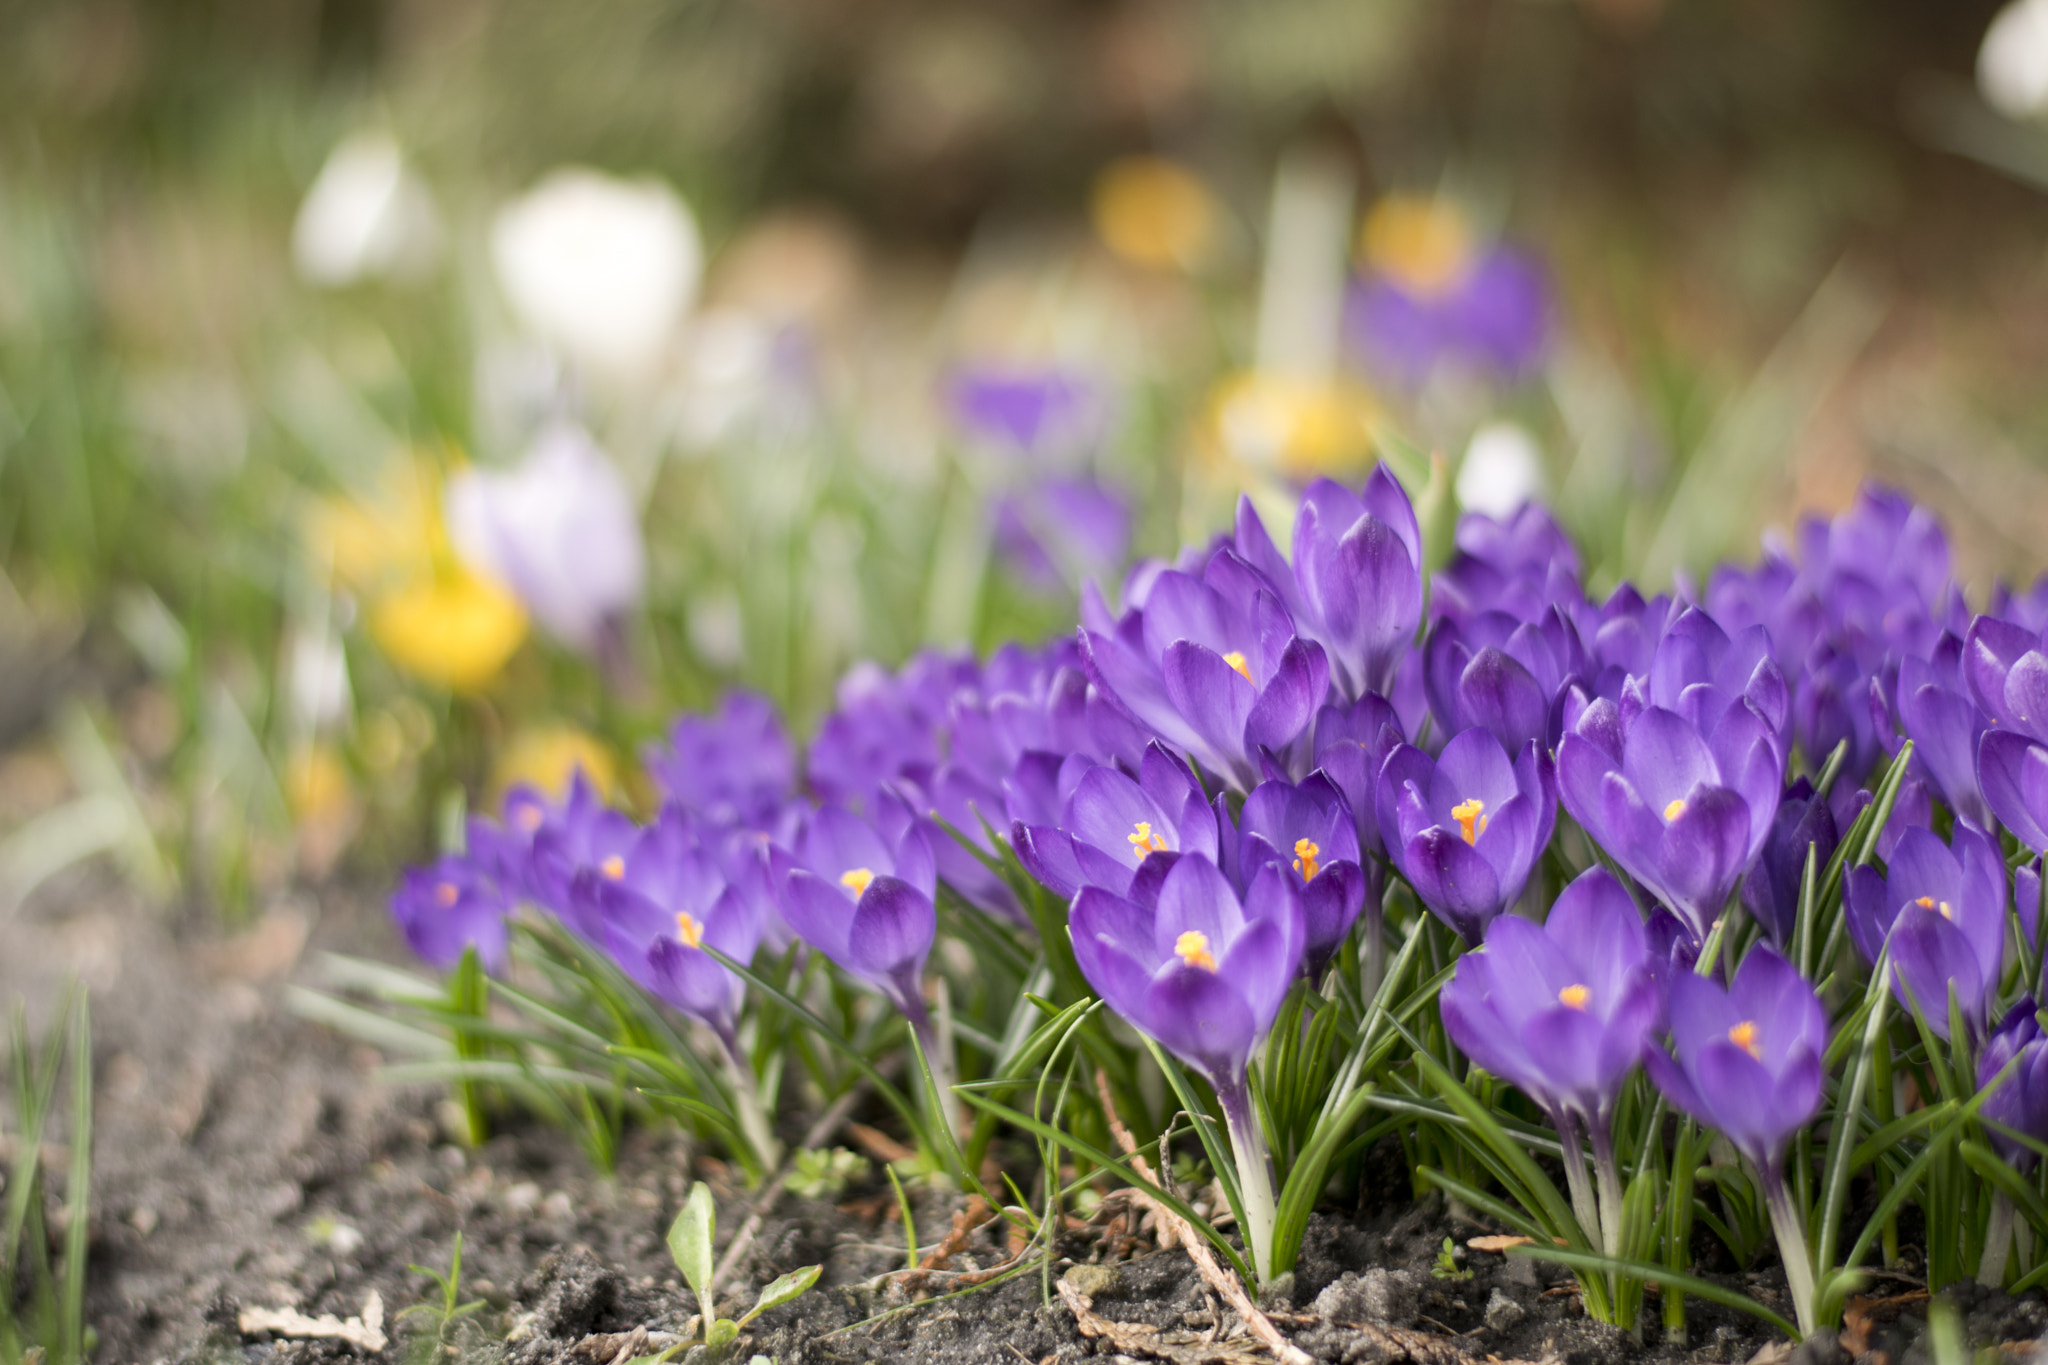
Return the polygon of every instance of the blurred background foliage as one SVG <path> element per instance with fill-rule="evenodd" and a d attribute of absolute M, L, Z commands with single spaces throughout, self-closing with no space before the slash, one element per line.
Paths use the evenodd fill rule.
<path fill-rule="evenodd" d="M 1457 463 L 1477 430 L 1509 418 L 1541 454 L 1542 484 L 1604 580 L 1701 571 L 1802 509 L 1837 509 L 1864 477 L 1883 477 L 1944 510 L 1975 588 L 2048 566 L 2048 133 L 1992 112 L 1970 82 L 1992 5 L 1746 0 L 1003 0 L 623 0 L 596 8 L 521 0 L 0 0 L 0 740 L 0 879 L 20 894 L 87 854 L 112 853 L 153 888 L 184 884 L 231 908 L 340 867 L 378 878 L 420 849 L 459 792 L 482 801 L 507 778 L 602 761 L 633 798 L 632 754 L 672 711 L 746 683 L 815 720 L 853 661 L 1070 630 L 1079 575 L 1045 588 L 990 563 L 988 506 L 1021 476 L 948 421 L 946 378 L 964 365 L 1077 366 L 1115 398 L 1086 468 L 1130 498 L 1138 552 L 1169 553 L 1220 526 L 1236 490 L 1274 481 L 1233 453 L 1225 404 L 1233 376 L 1259 375 L 1261 288 L 1272 293 L 1275 170 L 1306 154 L 1361 212 L 1391 192 L 1455 201 L 1477 234 L 1518 244 L 1543 260 L 1553 324 L 1541 366 L 1514 377 L 1356 375 L 1329 412 Z M 560 390 L 623 470 L 647 531 L 645 601 L 610 660 L 532 640 L 478 687 L 424 684 L 363 637 L 362 604 L 318 530 L 323 507 L 389 505 L 394 485 L 518 456 L 534 383 Z M 486 245 L 499 206 L 565 164 L 672 184 L 697 216 L 709 264 L 696 311 L 653 383 L 610 385 L 522 351 Z M 431 197 L 442 247 L 435 268 L 324 290 L 293 271 L 293 219 L 336 145 L 367 131 L 392 138 Z M 1129 156 L 1163 157 L 1192 177 L 1209 217 L 1191 269 L 1144 268 L 1104 243 L 1104 169 Z M 1279 473 L 1356 473 L 1343 439 Z"/>

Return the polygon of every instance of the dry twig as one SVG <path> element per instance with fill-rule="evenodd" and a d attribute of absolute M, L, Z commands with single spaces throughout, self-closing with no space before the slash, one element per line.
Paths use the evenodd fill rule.
<path fill-rule="evenodd" d="M 1184 1246 L 1203 1280 L 1238 1313 L 1249 1331 L 1285 1365 L 1314 1365 L 1313 1358 L 1289 1341 L 1253 1301 L 1238 1276 L 1221 1265 L 1200 1235 L 1179 1214 L 1140 1191 L 1161 1228 L 1169 1228 Z M 1148 1180 L 1155 1180 L 1133 1137 L 1116 1113 L 1105 1074 L 1098 1068 L 1094 1079 L 1110 1130 L 1138 1174 Z"/>

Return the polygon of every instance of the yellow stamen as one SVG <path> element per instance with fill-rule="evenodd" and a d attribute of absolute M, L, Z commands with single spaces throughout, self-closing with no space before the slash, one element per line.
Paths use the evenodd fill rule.
<path fill-rule="evenodd" d="M 521 805 L 514 815 L 514 822 L 524 832 L 530 833 L 538 829 L 543 820 L 543 812 L 535 805 Z"/>
<path fill-rule="evenodd" d="M 1320 870 L 1319 857 L 1321 851 L 1319 845 L 1305 837 L 1297 840 L 1294 846 L 1296 857 L 1292 867 L 1303 876 L 1304 881 L 1311 881 Z"/>
<path fill-rule="evenodd" d="M 453 908 L 458 902 L 460 895 L 458 887 L 451 882 L 443 881 L 436 886 L 435 894 L 438 902 L 443 908 Z"/>
<path fill-rule="evenodd" d="M 1926 896 L 1922 896 L 1914 902 L 1921 909 L 1932 910 L 1936 908 L 1936 902 L 1932 897 Z"/>
<path fill-rule="evenodd" d="M 1559 991 L 1559 1001 L 1570 1009 L 1582 1011 L 1586 1009 L 1590 996 L 1590 989 L 1582 984 L 1572 984 Z"/>
<path fill-rule="evenodd" d="M 702 925 L 688 912 L 684 911 L 676 914 L 677 933 L 680 941 L 691 948 L 700 948 L 704 930 Z"/>
<path fill-rule="evenodd" d="M 1256 684 L 1248 667 L 1245 654 L 1238 651 L 1229 651 L 1222 656 L 1223 660 L 1250 683 Z"/>
<path fill-rule="evenodd" d="M 841 884 L 850 890 L 856 898 L 862 896 L 875 877 L 875 873 L 866 868 L 856 868 L 843 873 L 839 880 Z"/>
<path fill-rule="evenodd" d="M 1168 846 L 1164 839 L 1153 831 L 1150 822 L 1140 821 L 1134 827 L 1134 831 L 1126 837 L 1140 863 L 1152 852 L 1168 851 Z"/>
<path fill-rule="evenodd" d="M 1758 1027 L 1753 1021 L 1742 1021 L 1730 1029 L 1728 1034 L 1729 1040 L 1747 1052 L 1754 1058 L 1761 1060 L 1761 1048 L 1758 1039 Z"/>
<path fill-rule="evenodd" d="M 1663 817 L 1667 823 L 1674 821 L 1682 815 L 1688 807 L 1685 799 L 1674 799 L 1664 808 Z"/>
<path fill-rule="evenodd" d="M 1173 951 L 1186 965 L 1199 968 L 1213 973 L 1218 970 L 1218 965 L 1209 948 L 1208 936 L 1200 931 L 1190 930 L 1179 934 Z"/>
<path fill-rule="evenodd" d="M 1454 807 L 1450 813 L 1452 817 L 1460 826 L 1463 839 L 1468 845 L 1475 845 L 1478 837 L 1483 834 L 1487 826 L 1487 817 L 1483 814 L 1484 802 L 1475 796 Z"/>
<path fill-rule="evenodd" d="M 625 864 L 622 856 L 615 854 L 605 859 L 601 865 L 601 870 L 606 879 L 617 880 L 623 878 L 625 870 Z"/>

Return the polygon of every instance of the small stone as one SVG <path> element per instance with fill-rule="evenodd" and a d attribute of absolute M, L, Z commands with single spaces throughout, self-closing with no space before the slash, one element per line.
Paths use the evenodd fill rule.
<path fill-rule="evenodd" d="M 146 1238 L 158 1226 L 159 1216 L 154 1208 L 144 1205 L 134 1208 L 127 1220 L 132 1228 L 141 1236 Z"/>
<path fill-rule="evenodd" d="M 1528 1316 L 1523 1306 L 1505 1293 L 1502 1289 L 1496 1287 L 1492 1291 L 1483 1317 L 1487 1327 L 1498 1332 L 1505 1332 L 1520 1324 Z"/>
<path fill-rule="evenodd" d="M 336 1223 L 326 1238 L 329 1250 L 336 1256 L 343 1259 L 351 1258 L 362 1246 L 365 1239 L 363 1234 L 351 1225 Z"/>
<path fill-rule="evenodd" d="M 1092 1299 L 1114 1292 L 1121 1284 L 1122 1276 L 1116 1267 L 1090 1264 L 1077 1264 L 1065 1271 L 1062 1277 L 1084 1296 Z"/>
<path fill-rule="evenodd" d="M 537 1183 L 530 1181 L 522 1181 L 506 1189 L 502 1197 L 506 1212 L 517 1215 L 526 1215 L 538 1206 L 543 1193 Z"/>
<path fill-rule="evenodd" d="M 551 1220 L 565 1221 L 571 1218 L 574 1210 L 572 1201 L 565 1191 L 557 1190 L 547 1195 L 541 1202 L 540 1211 L 543 1217 Z"/>
<path fill-rule="evenodd" d="M 1315 1314 L 1330 1322 L 1387 1324 L 1404 1327 L 1412 1324 L 1419 1310 L 1420 1290 L 1413 1273 L 1404 1270 L 1391 1271 L 1376 1266 L 1362 1274 L 1347 1272 L 1320 1293 L 1314 1303 Z"/>

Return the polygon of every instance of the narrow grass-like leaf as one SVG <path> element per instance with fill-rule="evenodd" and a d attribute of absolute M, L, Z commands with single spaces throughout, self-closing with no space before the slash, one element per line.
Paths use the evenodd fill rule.
<path fill-rule="evenodd" d="M 1213 1226 L 1176 1195 L 1140 1175 L 1124 1161 L 1081 1139 L 1031 1116 L 968 1091 L 962 1091 L 962 1098 L 965 1102 L 997 1114 L 1002 1120 L 1114 1173 L 1127 1184 L 1139 1189 L 1183 1218 L 1218 1249 L 1247 1284 L 1256 1283 L 1239 1252 Z"/>

